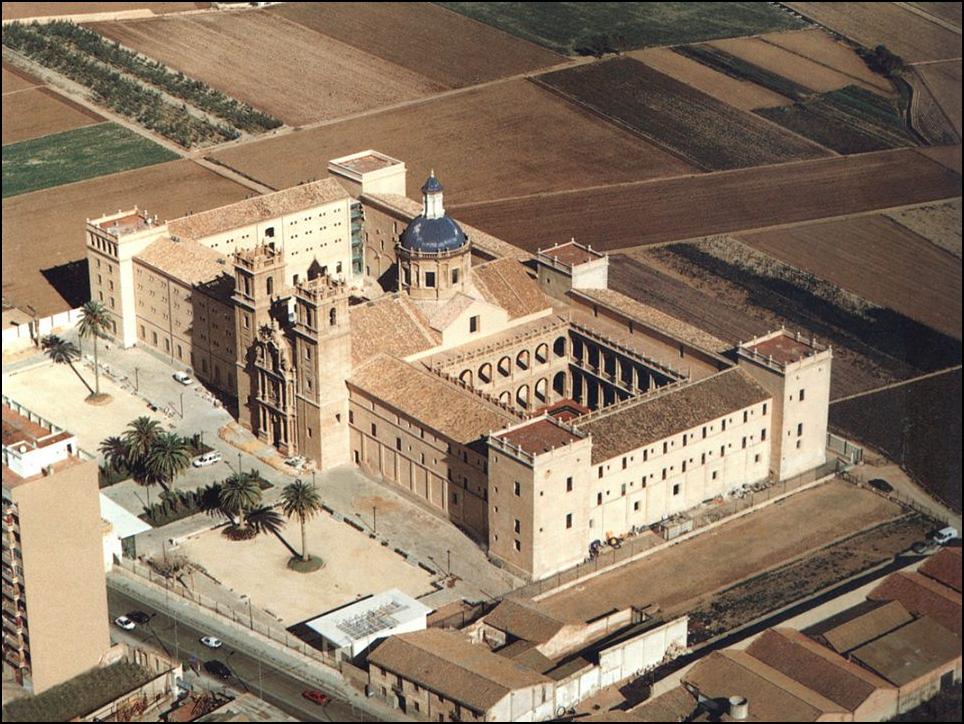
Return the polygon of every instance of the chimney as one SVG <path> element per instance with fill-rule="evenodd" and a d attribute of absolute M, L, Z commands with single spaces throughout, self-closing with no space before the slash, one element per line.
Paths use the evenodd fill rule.
<path fill-rule="evenodd" d="M 748 700 L 742 696 L 731 696 L 728 700 L 728 714 L 735 720 L 741 721 L 748 719 Z"/>

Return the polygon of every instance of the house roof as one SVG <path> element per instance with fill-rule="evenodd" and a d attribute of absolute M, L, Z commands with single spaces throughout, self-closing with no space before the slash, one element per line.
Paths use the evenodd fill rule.
<path fill-rule="evenodd" d="M 902 686 L 929 674 L 943 670 L 962 655 L 961 638 L 952 634 L 932 618 L 925 616 L 895 630 L 851 652 L 850 656 L 897 686 Z"/>
<path fill-rule="evenodd" d="M 511 319 L 527 316 L 551 308 L 551 302 L 520 262 L 511 258 L 500 258 L 472 268 L 473 281 L 485 300 L 505 310 Z"/>
<path fill-rule="evenodd" d="M 373 301 L 350 307 L 350 319 L 352 355 L 353 366 L 358 366 L 381 352 L 401 358 L 436 347 L 441 341 L 441 336 L 432 328 L 429 321 L 417 306 L 405 295 L 394 294 L 382 297 Z"/>
<path fill-rule="evenodd" d="M 420 367 L 384 354 L 379 354 L 354 371 L 348 382 L 448 438 L 462 444 L 468 444 L 493 431 L 518 422 L 515 416 L 479 395 Z"/>
<path fill-rule="evenodd" d="M 911 613 L 917 616 L 929 616 L 960 638 L 962 634 L 961 603 L 961 594 L 933 580 L 918 573 L 899 572 L 889 576 L 868 595 L 868 599 L 882 601 L 898 600 Z"/>
<path fill-rule="evenodd" d="M 615 720 L 650 722 L 668 722 L 691 721 L 691 717 L 698 708 L 698 704 L 693 695 L 682 686 L 678 686 L 662 694 L 646 701 L 629 712 Z"/>
<path fill-rule="evenodd" d="M 176 241 L 166 236 L 154 241 L 141 251 L 134 258 L 153 267 L 158 270 L 175 278 L 188 285 L 205 283 L 222 275 L 233 273 L 233 267 L 222 254 L 189 238 Z"/>
<path fill-rule="evenodd" d="M 527 602 L 510 599 L 504 599 L 496 608 L 485 617 L 485 623 L 496 629 L 507 633 L 516 638 L 537 643 L 545 643 L 557 634 L 567 623 L 543 611 L 536 605 Z"/>
<path fill-rule="evenodd" d="M 695 382 L 638 398 L 635 402 L 614 407 L 612 412 L 589 417 L 583 423 L 577 419 L 573 423 L 576 427 L 593 436 L 592 463 L 600 462 L 693 428 L 723 416 L 769 399 L 771 394 L 739 367 L 733 367 Z"/>
<path fill-rule="evenodd" d="M 780 672 L 764 664 L 743 651 L 728 650 L 714 652 L 697 663 L 684 677 L 685 683 L 696 687 L 702 695 L 712 699 L 744 696 L 749 702 L 749 719 L 757 721 L 815 721 L 828 713 L 844 712 L 840 706 L 794 681 Z"/>
<path fill-rule="evenodd" d="M 197 240 L 262 221 L 305 210 L 318 206 L 350 198 L 348 192 L 333 177 L 258 196 L 214 209 L 167 221 L 168 233 Z"/>
<path fill-rule="evenodd" d="M 890 688 L 887 682 L 869 673 L 800 633 L 791 629 L 771 629 L 766 631 L 746 649 L 750 655 L 851 712 L 855 710 L 880 688 Z"/>
<path fill-rule="evenodd" d="M 960 593 L 962 589 L 962 559 L 961 548 L 942 548 L 939 552 L 932 556 L 919 568 L 918 572 Z"/>
<path fill-rule="evenodd" d="M 834 627 L 823 631 L 821 635 L 836 652 L 843 654 L 895 629 L 913 620 L 912 616 L 899 601 L 889 601 L 858 616 L 852 618 Z"/>
<path fill-rule="evenodd" d="M 703 330 L 621 293 L 610 289 L 582 289 L 570 291 L 572 295 L 585 297 L 602 305 L 612 308 L 637 320 L 644 324 L 681 341 L 702 349 L 717 353 L 731 349 L 733 345 L 723 341 Z"/>
<path fill-rule="evenodd" d="M 429 629 L 419 632 L 394 636 L 383 642 L 369 656 L 369 663 L 388 670 L 470 708 L 477 712 L 486 712 L 514 690 L 550 683 L 548 678 L 511 660 L 493 653 L 486 646 L 473 644 L 459 633 L 437 629 Z"/>

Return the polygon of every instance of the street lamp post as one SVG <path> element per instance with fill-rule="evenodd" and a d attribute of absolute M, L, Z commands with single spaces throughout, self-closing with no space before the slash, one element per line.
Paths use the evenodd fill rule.
<path fill-rule="evenodd" d="M 377 509 L 374 505 L 373 508 L 373 534 L 377 535 Z"/>
<path fill-rule="evenodd" d="M 139 368 L 135 366 L 134 368 L 135 382 L 135 391 L 139 393 Z"/>
<path fill-rule="evenodd" d="M 180 394 L 180 416 L 183 421 L 184 415 L 184 404 L 183 399 L 184 395 L 183 390 Z"/>

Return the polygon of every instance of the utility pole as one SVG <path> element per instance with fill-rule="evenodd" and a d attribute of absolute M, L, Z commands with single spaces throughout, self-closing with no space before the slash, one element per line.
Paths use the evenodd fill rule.
<path fill-rule="evenodd" d="M 183 399 L 184 395 L 183 390 L 180 394 L 180 416 L 183 421 L 184 415 L 184 406 Z"/>
<path fill-rule="evenodd" d="M 377 509 L 374 505 L 373 508 L 373 534 L 377 534 Z"/>
<path fill-rule="evenodd" d="M 135 380 L 135 392 L 139 392 L 139 368 L 135 366 L 134 370 Z"/>

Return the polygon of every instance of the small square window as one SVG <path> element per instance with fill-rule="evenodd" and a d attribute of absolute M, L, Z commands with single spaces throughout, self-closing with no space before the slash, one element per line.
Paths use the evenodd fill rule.
<path fill-rule="evenodd" d="M 673 494 L 674 496 L 679 494 L 680 490 L 680 485 L 678 484 L 674 484 L 673 489 Z"/>

